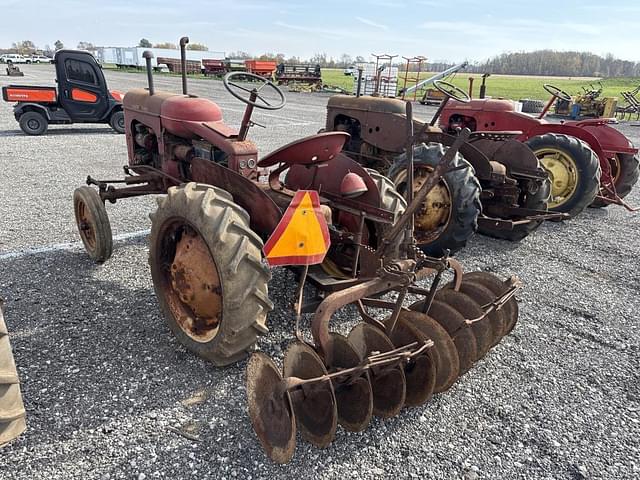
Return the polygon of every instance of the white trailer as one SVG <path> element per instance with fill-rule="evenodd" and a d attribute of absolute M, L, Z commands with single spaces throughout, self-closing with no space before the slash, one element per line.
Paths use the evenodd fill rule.
<path fill-rule="evenodd" d="M 180 50 L 176 49 L 148 48 L 140 47 L 99 47 L 97 50 L 97 59 L 100 64 L 114 64 L 120 67 L 124 67 L 145 68 L 145 60 L 142 55 L 144 51 L 148 50 L 153 52 L 152 66 L 157 67 L 157 57 L 170 58 L 180 60 Z M 204 59 L 213 59 L 220 60 L 225 58 L 225 52 L 221 51 L 210 51 L 188 50 L 186 52 L 187 60 L 200 61 Z"/>

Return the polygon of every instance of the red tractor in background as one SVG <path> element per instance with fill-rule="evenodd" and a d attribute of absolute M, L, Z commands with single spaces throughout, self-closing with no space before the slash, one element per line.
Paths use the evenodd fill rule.
<path fill-rule="evenodd" d="M 17 102 L 14 108 L 14 115 L 24 133 L 28 135 L 43 135 L 47 130 L 49 124 L 96 123 L 107 123 L 118 133 L 124 133 L 124 114 L 122 110 L 122 93 L 115 91 L 109 91 L 102 70 L 91 53 L 85 51 L 71 50 L 58 50 L 55 55 L 53 62 L 55 64 L 57 88 L 53 86 L 8 85 L 2 88 L 3 99 L 8 102 Z"/>
<path fill-rule="evenodd" d="M 549 203 L 549 210 L 568 213 L 574 216 L 588 206 L 603 207 L 614 203 L 632 210 L 623 199 L 629 193 L 639 177 L 638 149 L 619 131 L 609 125 L 609 119 L 595 119 L 554 123 L 544 120 L 544 116 L 557 99 L 571 100 L 570 95 L 553 85 L 545 84 L 544 88 L 552 97 L 538 117 L 517 112 L 513 101 L 501 99 L 474 99 L 467 103 L 452 101 L 446 105 L 439 120 L 443 130 L 453 133 L 461 128 L 468 128 L 472 131 L 520 131 L 516 139 L 527 144 L 549 173 L 551 182 L 551 199 Z"/>

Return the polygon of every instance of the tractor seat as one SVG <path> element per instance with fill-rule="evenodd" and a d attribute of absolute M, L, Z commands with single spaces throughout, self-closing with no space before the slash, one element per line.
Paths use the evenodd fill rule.
<path fill-rule="evenodd" d="M 257 165 L 262 168 L 272 166 L 281 163 L 288 165 L 311 165 L 326 162 L 333 159 L 342 149 L 344 144 L 351 136 L 345 132 L 326 132 L 311 136 L 295 141 L 284 146 L 267 155 L 260 160 Z"/>

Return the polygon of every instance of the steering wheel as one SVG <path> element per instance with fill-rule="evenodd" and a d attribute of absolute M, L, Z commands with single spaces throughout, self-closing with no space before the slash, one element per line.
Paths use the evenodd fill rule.
<path fill-rule="evenodd" d="M 226 74 L 223 80 L 223 84 L 229 93 L 244 103 L 261 109 L 270 110 L 276 110 L 281 108 L 285 105 L 286 101 L 284 94 L 280 88 L 262 76 L 244 72 L 231 72 Z M 277 104 L 272 104 L 259 93 L 264 87 L 268 87 L 274 90 L 280 98 Z M 249 78 L 262 84 L 260 86 L 249 89 L 232 81 L 241 77 L 245 79 Z M 249 94 L 243 96 L 241 92 L 245 92 Z"/>
<path fill-rule="evenodd" d="M 572 99 L 570 95 L 556 86 L 549 84 L 543 84 L 543 88 L 549 93 L 553 96 L 565 101 L 569 101 L 569 103 Z"/>
<path fill-rule="evenodd" d="M 471 100 L 468 94 L 464 91 L 458 87 L 452 84 L 445 81 L 435 80 L 433 84 L 435 88 L 449 98 L 457 101 L 463 103 L 469 103 Z"/>

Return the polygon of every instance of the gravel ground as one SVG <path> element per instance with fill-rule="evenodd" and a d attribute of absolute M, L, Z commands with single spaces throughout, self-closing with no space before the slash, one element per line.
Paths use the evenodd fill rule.
<path fill-rule="evenodd" d="M 548 223 L 518 245 L 476 236 L 459 256 L 467 269 L 488 269 L 503 275 L 518 274 L 524 282 L 520 321 L 515 331 L 446 393 L 422 407 L 404 410 L 399 417 L 386 421 L 374 420 L 365 433 L 353 434 L 339 429 L 334 443 L 323 451 L 299 441 L 293 462 L 276 467 L 264 455 L 247 418 L 243 363 L 217 370 L 178 345 L 159 314 L 148 271 L 145 233 L 154 204 L 153 199 L 130 199 L 108 207 L 117 241 L 112 259 L 100 267 L 91 263 L 80 247 L 73 219 L 71 195 L 89 173 L 98 178 L 117 178 L 126 159 L 125 139 L 104 126 L 54 126 L 44 138 L 25 137 L 19 130 L 8 103 L 1 102 L 0 115 L 0 294 L 7 299 L 5 316 L 12 338 L 28 415 L 28 431 L 0 454 L 0 479 L 179 478 L 379 478 L 554 478 L 638 478 L 640 474 L 640 337 L 637 332 L 640 283 L 638 267 L 640 217 L 617 207 L 589 211 L 564 225 Z M 268 128 L 253 128 L 250 134 L 263 153 L 322 128 L 327 95 L 289 94 L 285 109 L 254 117 Z M 291 335 L 292 274 L 276 269 L 270 293 L 277 307 L 270 317 L 270 333 L 259 341 L 259 348 L 280 359 Z M 239 124 L 243 108 L 216 81 L 191 81 L 192 93 L 216 98 L 231 125 Z M 52 66 L 25 66 L 23 79 L 0 77 L 0 85 L 15 83 L 54 84 Z M 110 88 L 124 90 L 144 84 L 144 75 L 106 72 Z M 178 77 L 156 78 L 157 89 L 179 90 Z M 622 124 L 619 129 L 640 144 L 640 128 Z M 640 206 L 638 188 L 628 199 Z M 353 312 L 347 311 L 340 317 L 353 323 Z"/>

